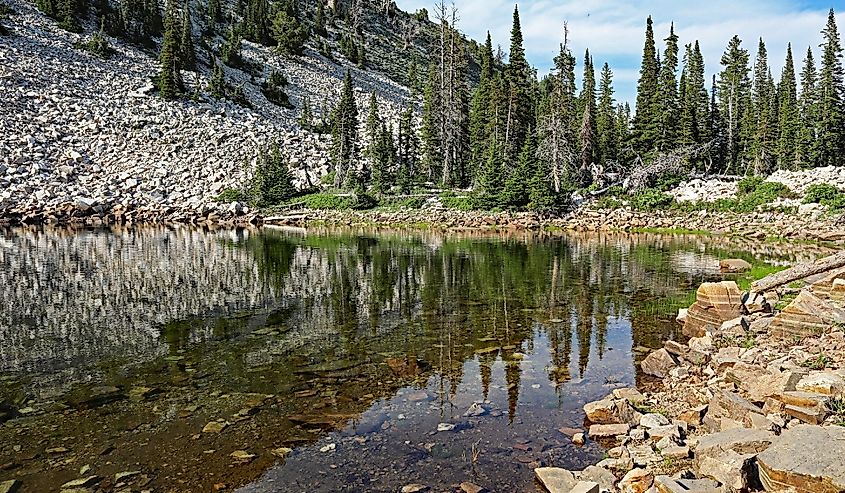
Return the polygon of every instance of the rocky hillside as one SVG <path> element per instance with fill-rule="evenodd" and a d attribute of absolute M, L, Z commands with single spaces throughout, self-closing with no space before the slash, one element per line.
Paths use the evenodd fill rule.
<path fill-rule="evenodd" d="M 298 125 L 299 109 L 285 109 L 266 101 L 260 90 L 261 78 L 224 66 L 229 84 L 242 87 L 253 108 L 200 96 L 198 101 L 163 102 L 152 91 L 150 77 L 159 71 L 156 56 L 112 38 L 107 39 L 117 53 L 105 60 L 73 46 L 89 37 L 94 25 L 81 35 L 66 32 L 24 0 L 6 0 L 14 13 L 4 22 L 11 34 L 0 38 L 0 87 L 4 110 L 0 115 L 0 209 L 7 215 L 59 209 L 63 207 L 161 211 L 177 209 L 195 211 L 203 216 L 227 211 L 231 204 L 218 204 L 213 200 L 223 189 L 241 186 L 248 177 L 258 151 L 270 141 L 279 141 L 288 156 L 299 184 L 315 184 L 328 170 L 328 136 L 301 130 Z M 296 108 L 308 96 L 318 112 L 323 100 L 332 105 L 339 96 L 345 70 L 352 70 L 362 121 L 365 117 L 371 91 L 377 93 L 383 118 L 392 123 L 410 102 L 408 90 L 376 70 L 360 70 L 343 62 L 340 55 L 332 62 L 308 47 L 303 57 L 285 59 L 266 47 L 244 42 L 243 57 L 265 71 L 280 70 L 291 83 L 286 90 Z M 208 75 L 185 74 L 187 83 L 205 88 Z M 404 67 L 387 61 L 382 65 L 397 73 Z M 381 33 L 382 45 L 396 41 Z"/>

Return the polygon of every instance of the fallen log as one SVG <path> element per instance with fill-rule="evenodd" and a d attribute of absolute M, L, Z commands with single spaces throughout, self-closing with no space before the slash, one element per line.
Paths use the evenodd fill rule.
<path fill-rule="evenodd" d="M 845 266 L 845 251 L 820 259 L 812 263 L 800 264 L 789 269 L 768 276 L 752 283 L 750 291 L 758 293 L 763 292 L 812 276 L 824 273 Z"/>

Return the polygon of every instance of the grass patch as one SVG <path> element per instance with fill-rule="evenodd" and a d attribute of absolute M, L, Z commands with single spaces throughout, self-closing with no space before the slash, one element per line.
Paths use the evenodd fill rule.
<path fill-rule="evenodd" d="M 808 359 L 801 363 L 801 366 L 813 370 L 823 370 L 827 368 L 831 365 L 832 361 L 826 354 L 821 353 L 816 356 Z"/>
<path fill-rule="evenodd" d="M 745 273 L 739 275 L 736 280 L 738 286 L 741 290 L 746 291 L 750 289 L 753 282 L 764 278 L 770 275 L 786 269 L 786 267 L 760 263 L 756 264 L 752 264 L 752 269 Z"/>
<path fill-rule="evenodd" d="M 696 229 L 676 228 L 648 227 L 642 228 L 634 228 L 629 231 L 636 233 L 667 234 L 673 234 L 696 235 L 708 235 L 713 234 L 709 231 Z"/>

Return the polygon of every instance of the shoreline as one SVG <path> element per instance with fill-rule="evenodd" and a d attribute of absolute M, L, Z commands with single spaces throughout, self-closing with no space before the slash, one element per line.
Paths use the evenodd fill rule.
<path fill-rule="evenodd" d="M 202 210 L 171 207 L 160 209 L 70 205 L 56 209 L 34 212 L 0 211 L 0 226 L 47 225 L 76 225 L 85 226 L 186 224 L 200 226 L 237 227 L 283 226 L 302 227 L 327 226 L 366 227 L 443 231 L 494 230 L 539 231 L 551 234 L 565 231 L 582 232 L 618 232 L 672 234 L 696 234 L 736 236 L 759 240 L 784 240 L 835 243 L 845 242 L 845 224 L 837 224 L 837 218 L 817 213 L 809 214 L 774 212 L 737 213 L 725 212 L 711 212 L 683 213 L 670 210 L 640 211 L 629 209 L 597 209 L 582 207 L 562 215 L 544 216 L 528 212 L 511 212 L 461 211 L 453 209 L 413 209 L 327 210 L 310 209 L 292 210 L 281 213 L 270 210 L 254 210 L 237 203 Z"/>

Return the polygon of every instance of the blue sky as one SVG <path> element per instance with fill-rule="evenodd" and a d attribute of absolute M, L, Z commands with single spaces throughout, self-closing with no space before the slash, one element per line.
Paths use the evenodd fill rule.
<path fill-rule="evenodd" d="M 530 61 L 542 74 L 547 73 L 562 40 L 562 28 L 565 20 L 569 25 L 571 46 L 579 61 L 578 75 L 580 79 L 584 50 L 589 47 L 597 70 L 607 61 L 611 66 L 618 99 L 633 102 L 644 40 L 645 20 L 651 14 L 655 24 L 655 37 L 661 52 L 672 21 L 680 38 L 682 56 L 684 44 L 699 40 L 705 60 L 708 78 L 719 70 L 719 59 L 730 37 L 737 33 L 754 60 L 759 37 L 764 39 L 775 79 L 779 79 L 785 56 L 787 43 L 791 41 L 798 71 L 809 46 L 813 48 L 817 62 L 822 31 L 830 8 L 835 8 L 840 35 L 845 31 L 845 0 L 810 1 L 784 0 L 708 0 L 693 2 L 662 0 L 617 0 L 571 1 L 532 0 L 519 2 L 526 51 Z M 460 14 L 459 29 L 480 42 L 490 30 L 495 45 L 500 44 L 507 53 L 514 1 L 503 0 L 454 0 Z M 423 6 L 432 12 L 433 0 L 397 0 L 397 4 L 405 10 L 414 11 Z"/>

